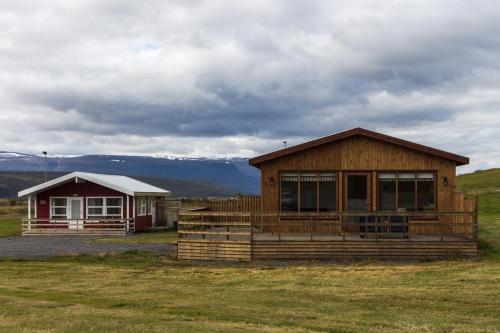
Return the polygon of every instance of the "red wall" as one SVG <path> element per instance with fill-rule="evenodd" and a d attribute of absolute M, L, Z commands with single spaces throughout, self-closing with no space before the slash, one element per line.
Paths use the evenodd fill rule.
<path fill-rule="evenodd" d="M 87 181 L 83 183 L 75 183 L 74 181 L 64 184 L 37 194 L 37 203 L 36 201 L 37 215 L 38 219 L 50 219 L 50 196 L 58 196 L 71 197 L 75 196 L 83 198 L 83 208 L 84 218 L 86 218 L 86 197 L 103 196 L 119 196 L 123 198 L 123 206 L 124 218 L 127 217 L 126 213 L 127 195 L 109 188 Z M 144 216 L 136 216 L 135 222 L 137 231 L 143 230 L 148 227 L 152 226 L 152 215 L 146 215 Z M 132 198 L 130 198 L 130 217 L 133 216 Z"/>

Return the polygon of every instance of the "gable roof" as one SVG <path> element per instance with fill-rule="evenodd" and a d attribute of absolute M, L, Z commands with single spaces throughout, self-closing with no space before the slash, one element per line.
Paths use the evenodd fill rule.
<path fill-rule="evenodd" d="M 166 196 L 171 192 L 148 184 L 129 177 L 118 175 L 110 175 L 93 173 L 79 172 L 74 172 L 63 176 L 32 187 L 19 192 L 18 195 L 20 197 L 42 191 L 79 179 L 79 178 L 117 191 L 132 196 L 143 195 Z"/>
<path fill-rule="evenodd" d="M 469 163 L 469 158 L 467 157 L 451 153 L 405 140 L 394 137 L 376 132 L 357 127 L 352 129 L 337 133 L 304 143 L 276 151 L 263 155 L 255 157 L 249 160 L 249 164 L 259 168 L 261 163 L 302 151 L 325 144 L 334 142 L 354 136 L 359 135 L 390 143 L 432 155 L 455 161 L 457 166 L 467 164 Z"/>

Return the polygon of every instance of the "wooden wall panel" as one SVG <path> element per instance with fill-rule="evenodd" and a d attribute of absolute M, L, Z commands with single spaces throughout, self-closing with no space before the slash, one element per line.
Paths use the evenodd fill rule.
<path fill-rule="evenodd" d="M 362 136 L 356 136 L 317 147 L 304 151 L 265 162 L 261 165 L 262 207 L 265 212 L 279 211 L 279 179 L 280 171 L 338 171 L 342 170 L 367 171 L 435 171 L 437 175 L 437 206 L 439 211 L 453 211 L 453 195 L 455 184 L 456 165 L 453 161 L 389 143 Z M 270 186 L 270 177 L 274 178 L 274 186 Z M 444 186 L 444 177 L 448 178 L 448 186 Z"/>

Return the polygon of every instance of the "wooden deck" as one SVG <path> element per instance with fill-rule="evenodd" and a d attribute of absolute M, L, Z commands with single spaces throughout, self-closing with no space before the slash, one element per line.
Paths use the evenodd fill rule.
<path fill-rule="evenodd" d="M 118 218 L 120 219 L 92 220 L 86 219 L 70 220 L 72 219 L 58 220 L 30 219 L 23 219 L 22 224 L 22 236 L 47 235 L 124 235 L 135 231 L 135 219 Z"/>
<path fill-rule="evenodd" d="M 477 214 L 469 212 L 441 213 L 432 213 L 432 219 L 422 220 L 424 213 L 394 213 L 398 217 L 397 222 L 388 222 L 387 214 L 376 213 L 364 214 L 366 221 L 359 223 L 347 223 L 348 217 L 362 215 L 344 213 L 325 215 L 297 216 L 290 220 L 290 215 L 249 213 L 207 212 L 182 212 L 180 216 L 179 226 L 178 259 L 217 260 L 302 259 L 367 259 L 418 260 L 463 257 L 472 257 L 477 255 Z"/>

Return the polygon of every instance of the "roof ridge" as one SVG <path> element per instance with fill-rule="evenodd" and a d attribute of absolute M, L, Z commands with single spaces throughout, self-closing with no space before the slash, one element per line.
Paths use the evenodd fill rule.
<path fill-rule="evenodd" d="M 255 157 L 249 160 L 250 165 L 258 167 L 262 163 L 277 158 L 329 143 L 337 141 L 357 135 L 362 135 L 408 148 L 455 161 L 459 165 L 469 164 L 469 158 L 417 143 L 384 134 L 359 127 L 353 128 L 325 136 L 303 143 L 269 153 Z"/>

